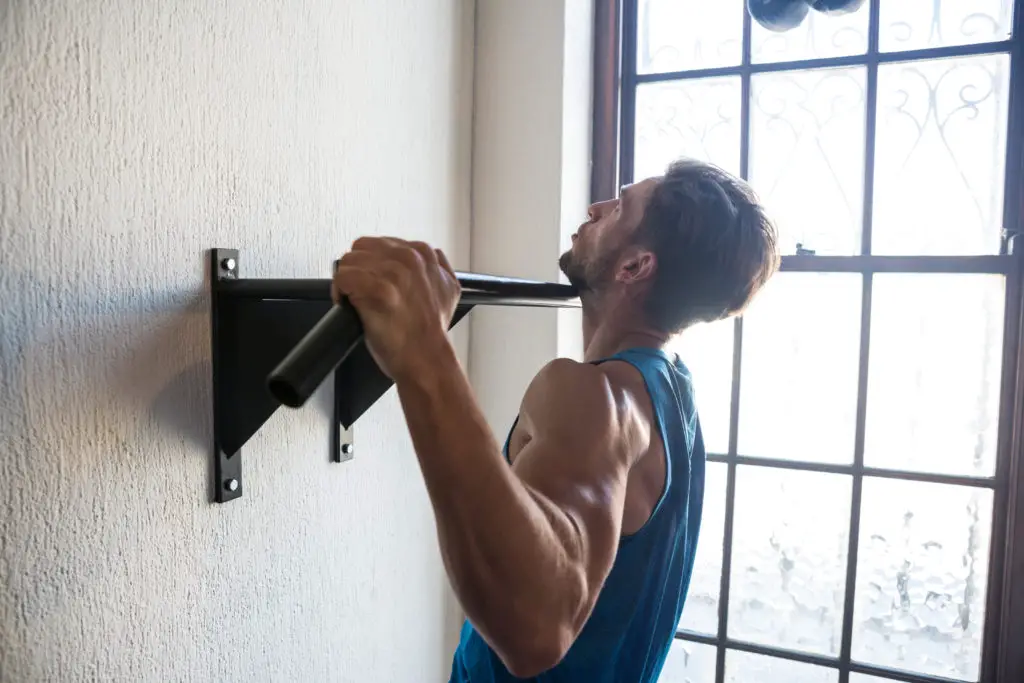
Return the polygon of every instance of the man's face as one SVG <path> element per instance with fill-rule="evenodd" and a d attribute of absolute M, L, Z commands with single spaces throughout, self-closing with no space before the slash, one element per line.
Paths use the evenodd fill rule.
<path fill-rule="evenodd" d="M 643 216 L 647 202 L 659 179 L 649 178 L 634 184 L 623 187 L 618 198 L 592 204 L 588 210 L 588 219 L 572 237 L 572 248 L 560 256 L 559 265 L 572 285 L 581 291 L 602 289 L 614 281 L 625 251 L 630 244 Z"/>

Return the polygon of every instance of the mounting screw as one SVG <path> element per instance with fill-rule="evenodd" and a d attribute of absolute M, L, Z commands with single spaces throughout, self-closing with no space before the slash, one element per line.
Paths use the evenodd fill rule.
<path fill-rule="evenodd" d="M 224 486 L 227 491 L 233 492 L 237 490 L 239 486 L 239 483 L 237 479 L 232 478 L 224 481 Z"/>
<path fill-rule="evenodd" d="M 226 258 L 221 261 L 222 268 L 228 271 L 234 271 L 236 267 L 236 262 L 234 258 Z"/>
<path fill-rule="evenodd" d="M 354 452 L 354 444 L 349 443 L 341 444 L 341 450 L 342 454 L 347 455 L 352 455 Z"/>

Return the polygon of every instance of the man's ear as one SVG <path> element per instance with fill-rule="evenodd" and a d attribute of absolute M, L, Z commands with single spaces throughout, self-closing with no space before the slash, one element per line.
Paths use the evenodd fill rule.
<path fill-rule="evenodd" d="M 622 262 L 616 276 L 617 281 L 629 284 L 635 284 L 653 278 L 657 265 L 657 260 L 653 252 L 642 249 L 638 249 L 630 252 Z"/>

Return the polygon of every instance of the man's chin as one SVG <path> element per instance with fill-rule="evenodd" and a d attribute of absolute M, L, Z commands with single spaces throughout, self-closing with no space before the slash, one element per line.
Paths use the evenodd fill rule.
<path fill-rule="evenodd" d="M 568 280 L 570 285 L 578 292 L 582 292 L 589 289 L 586 278 L 582 274 L 571 268 L 561 270 Z"/>

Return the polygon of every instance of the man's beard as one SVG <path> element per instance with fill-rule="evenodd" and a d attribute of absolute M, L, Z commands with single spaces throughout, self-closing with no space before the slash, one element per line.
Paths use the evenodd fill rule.
<path fill-rule="evenodd" d="M 616 260 L 615 255 L 611 254 L 597 261 L 587 261 L 576 256 L 570 249 L 563 253 L 559 260 L 560 269 L 566 276 L 573 287 L 580 292 L 593 292 L 598 290 L 602 284 L 611 279 L 611 272 L 614 268 Z"/>
<path fill-rule="evenodd" d="M 563 253 L 559 259 L 559 265 L 562 272 L 568 278 L 569 282 L 577 291 L 582 292 L 590 289 L 585 267 L 579 260 L 575 258 L 571 250 Z"/>

